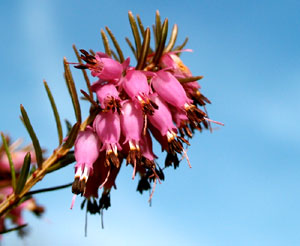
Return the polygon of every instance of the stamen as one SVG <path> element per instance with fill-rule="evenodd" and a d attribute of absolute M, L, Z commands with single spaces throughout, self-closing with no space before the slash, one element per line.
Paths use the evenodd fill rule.
<path fill-rule="evenodd" d="M 204 117 L 205 120 L 216 124 L 224 126 L 224 124 L 220 122 L 212 120 L 208 118 Z"/>
<path fill-rule="evenodd" d="M 75 193 L 72 198 L 71 206 L 70 209 L 73 209 L 73 205 L 74 206 L 77 195 Z"/>
<path fill-rule="evenodd" d="M 189 160 L 189 158 L 187 154 L 186 150 L 183 149 L 183 152 L 182 159 L 185 157 L 187 161 L 190 168 L 192 168 L 191 164 Z"/>
<path fill-rule="evenodd" d="M 150 203 L 152 199 L 155 189 L 157 181 L 156 183 L 156 178 L 154 181 L 153 188 L 148 201 Z"/>
<path fill-rule="evenodd" d="M 104 185 L 105 185 L 108 180 L 110 173 L 110 168 L 104 181 L 100 186 L 99 189 L 102 189 Z"/>

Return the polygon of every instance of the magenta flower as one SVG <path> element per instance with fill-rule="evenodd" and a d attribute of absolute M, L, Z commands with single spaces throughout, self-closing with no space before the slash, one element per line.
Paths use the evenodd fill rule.
<path fill-rule="evenodd" d="M 174 124 L 173 125 L 172 115 L 166 103 L 155 93 L 151 95 L 151 99 L 158 105 L 158 109 L 156 110 L 155 111 L 153 115 L 149 116 L 149 119 L 151 123 L 160 133 L 162 137 L 167 139 L 168 145 L 167 151 L 170 152 L 174 153 L 176 152 L 181 153 L 183 149 L 182 142 L 188 143 L 189 142 L 182 137 L 178 137 L 177 134 L 177 130 Z"/>
<path fill-rule="evenodd" d="M 16 171 L 20 171 L 22 167 L 25 155 L 27 154 L 27 151 L 23 150 L 18 150 L 11 152 L 11 153 L 14 164 L 15 169 Z M 0 154 L 0 172 L 10 172 L 10 168 L 8 159 L 6 154 L 4 153 Z M 33 163 L 36 162 L 35 155 L 33 151 L 30 151 L 30 153 L 32 157 L 32 161 Z"/>
<path fill-rule="evenodd" d="M 157 107 L 149 98 L 150 90 L 146 75 L 142 72 L 137 70 L 129 70 L 126 75 L 123 79 L 122 81 L 122 85 L 125 91 L 128 95 L 133 101 L 137 101 L 141 105 L 144 112 L 144 113 L 149 114 L 153 114 L 154 109 Z"/>
<path fill-rule="evenodd" d="M 25 224 L 25 222 L 23 216 L 23 211 L 26 210 L 31 211 L 37 216 L 41 216 L 44 211 L 44 207 L 37 205 L 37 204 L 34 198 L 30 198 L 16 207 L 9 211 L 10 212 L 4 216 L 6 217 L 1 217 L 0 220 L 0 232 L 6 229 L 5 226 L 5 221 L 6 219 L 10 219 L 13 224 L 20 226 Z M 10 185 L 5 187 L 1 187 L 0 190 L 0 203 L 8 196 L 13 193 L 13 189 Z M 0 236 L 0 241 L 2 238 L 0 234 Z"/>
<path fill-rule="evenodd" d="M 107 81 L 116 82 L 121 78 L 123 70 L 123 66 L 119 62 L 112 59 L 107 55 L 106 54 L 101 52 L 97 52 L 95 56 L 91 55 L 86 51 L 84 50 L 79 50 L 82 52 L 81 59 L 82 59 L 87 63 L 85 64 L 81 64 L 74 67 L 84 69 L 88 68 L 91 72 L 92 76 L 97 77 L 103 81 Z"/>
<path fill-rule="evenodd" d="M 151 81 L 153 87 L 159 96 L 165 100 L 168 103 L 178 108 L 179 109 L 184 109 L 184 107 L 188 106 L 192 101 L 187 97 L 184 89 L 180 83 L 170 72 L 166 72 L 166 71 L 161 70 L 156 73 L 156 76 L 153 77 Z"/>
<path fill-rule="evenodd" d="M 121 132 L 120 123 L 120 118 L 118 114 L 110 111 L 106 112 L 102 112 L 98 114 L 94 121 L 93 126 L 99 138 L 103 145 L 100 151 L 105 150 L 106 150 L 106 157 L 105 162 L 108 167 L 112 164 L 119 168 L 120 164 L 118 157 L 118 150 L 122 149 L 120 145 L 119 146 L 119 141 Z"/>
<path fill-rule="evenodd" d="M 175 107 L 179 110 L 185 110 L 187 114 L 188 119 L 192 122 L 196 122 L 198 124 L 205 120 L 206 115 L 203 111 L 199 109 L 194 105 L 192 100 L 188 98 L 184 89 L 180 83 L 170 72 L 166 72 L 162 70 L 157 72 L 157 76 L 153 76 L 152 82 L 153 86 L 157 93 L 159 95 L 168 103 Z"/>
<path fill-rule="evenodd" d="M 182 60 L 180 59 L 178 55 L 177 55 L 173 52 L 168 52 L 163 55 L 160 60 L 160 65 L 162 68 L 166 68 L 171 70 L 175 77 L 191 77 L 192 75 L 192 74 L 189 68 L 183 64 Z M 190 50 L 184 50 L 187 51 L 192 51 Z"/>
<path fill-rule="evenodd" d="M 141 149 L 141 153 L 143 158 L 144 158 L 143 162 L 145 166 L 149 168 L 154 168 L 155 170 L 155 165 L 154 160 L 158 157 L 153 153 L 152 144 L 152 140 L 149 132 L 147 129 L 146 134 L 147 135 L 142 134 Z"/>
<path fill-rule="evenodd" d="M 112 109 L 114 113 L 115 109 L 116 110 L 119 112 L 121 107 L 120 102 L 119 93 L 114 84 L 106 84 L 102 85 L 98 83 L 97 83 L 92 86 L 93 91 L 96 92 L 97 97 L 99 102 L 102 109 L 108 110 Z"/>
<path fill-rule="evenodd" d="M 131 163 L 134 167 L 133 178 L 135 175 L 136 165 L 141 163 L 140 162 L 141 157 L 140 150 L 140 143 L 143 127 L 143 115 L 142 110 L 135 105 L 132 101 L 128 100 L 122 105 L 122 109 L 120 117 L 121 119 L 121 124 L 122 132 L 125 137 L 124 145 L 126 143 L 130 144 L 129 145 L 129 151 L 127 157 L 127 164 Z"/>
<path fill-rule="evenodd" d="M 97 159 L 99 155 L 100 147 L 100 143 L 98 137 L 91 127 L 88 126 L 84 131 L 80 131 L 75 142 L 75 157 L 76 161 L 75 170 L 75 179 L 72 186 L 72 192 L 76 194 L 83 194 L 85 190 L 86 183 L 90 174 L 93 172 L 93 164 Z"/>

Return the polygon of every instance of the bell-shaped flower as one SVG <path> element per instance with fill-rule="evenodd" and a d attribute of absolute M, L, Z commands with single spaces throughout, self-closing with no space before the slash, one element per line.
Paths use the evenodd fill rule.
<path fill-rule="evenodd" d="M 93 164 L 97 159 L 99 155 L 100 147 L 100 142 L 97 135 L 89 125 L 84 131 L 79 132 L 77 138 L 75 142 L 75 157 L 76 161 L 75 170 L 75 179 L 72 186 L 72 192 L 76 194 L 84 193 L 86 183 L 90 174 L 92 173 L 93 169 Z"/>
<path fill-rule="evenodd" d="M 161 70 L 157 72 L 157 76 L 153 76 L 152 83 L 153 87 L 159 96 L 165 100 L 168 103 L 175 107 L 179 110 L 183 110 L 186 111 L 187 116 L 191 122 L 195 122 L 199 123 L 205 120 L 206 115 L 203 111 L 199 109 L 193 104 L 192 105 L 192 100 L 188 98 L 184 89 L 178 80 L 169 72 Z"/>
<path fill-rule="evenodd" d="M 104 81 L 108 81 L 117 82 L 121 78 L 123 70 L 123 66 L 119 62 L 114 60 L 111 58 L 106 54 L 101 52 L 97 52 L 95 56 L 94 56 L 90 54 L 86 51 L 84 50 L 79 50 L 82 52 L 81 59 L 85 61 L 86 63 L 87 64 L 82 64 L 75 66 L 77 68 L 84 69 L 88 68 L 91 72 L 92 76 L 97 77 L 102 80 Z"/>
<path fill-rule="evenodd" d="M 120 102 L 119 93 L 115 85 L 111 84 L 106 84 L 102 85 L 98 83 L 97 83 L 92 86 L 92 90 L 96 93 L 98 100 L 102 109 L 106 110 L 110 110 L 110 109 L 114 112 L 116 109 L 119 113 L 121 107 Z"/>
<path fill-rule="evenodd" d="M 175 77 L 182 78 L 187 77 L 191 77 L 192 75 L 191 71 L 190 70 L 182 61 L 179 57 L 178 55 L 177 55 L 173 52 L 169 52 L 167 53 L 166 53 L 161 57 L 159 65 L 163 68 L 166 68 L 171 70 Z M 188 51 L 190 50 L 185 50 Z"/>
<path fill-rule="evenodd" d="M 122 81 L 122 85 L 125 91 L 128 95 L 133 101 L 137 101 L 142 107 L 144 113 L 149 114 L 153 114 L 154 109 L 157 107 L 150 99 L 149 97 L 150 91 L 150 87 L 148 83 L 146 75 L 142 72 L 137 70 L 128 70 L 126 75 L 123 79 Z"/>
<path fill-rule="evenodd" d="M 96 117 L 94 121 L 93 126 L 99 138 L 103 145 L 101 149 L 102 152 L 102 150 L 106 150 L 106 157 L 105 162 L 108 167 L 112 164 L 119 168 L 120 164 L 118 157 L 118 150 L 121 150 L 121 147 L 119 143 L 121 131 L 120 124 L 120 118 L 118 114 L 118 113 L 110 111 L 107 112 L 100 112 Z"/>
<path fill-rule="evenodd" d="M 134 167 L 133 178 L 135 175 L 136 165 L 140 163 L 141 159 L 140 146 L 141 137 L 143 129 L 143 113 L 139 105 L 135 105 L 131 100 L 126 100 L 122 106 L 121 115 L 120 114 L 122 132 L 125 137 L 124 144 L 129 143 L 129 151 L 127 157 L 127 164 L 131 163 Z"/>
<path fill-rule="evenodd" d="M 190 104 L 192 102 L 187 96 L 184 89 L 180 83 L 170 72 L 166 72 L 166 71 L 161 70 L 157 72 L 156 71 L 156 76 L 153 77 L 151 81 L 152 85 L 154 89 L 161 98 L 168 103 L 180 109 L 184 109 L 185 106 Z"/>
<path fill-rule="evenodd" d="M 158 109 L 156 110 L 155 111 L 153 115 L 149 116 L 149 119 L 151 123 L 160 133 L 162 137 L 167 138 L 168 144 L 168 146 L 167 151 L 173 153 L 177 152 L 180 153 L 183 151 L 183 147 L 182 142 L 188 143 L 189 142 L 182 137 L 177 136 L 177 130 L 175 125 L 173 124 L 172 115 L 168 106 L 160 97 L 160 96 L 155 93 L 151 95 L 151 99 L 158 105 Z"/>
<path fill-rule="evenodd" d="M 143 159 L 142 161 L 144 165 L 148 168 L 154 168 L 155 170 L 155 164 L 154 160 L 158 157 L 153 153 L 152 144 L 152 140 L 149 132 L 147 129 L 145 136 L 143 133 L 142 136 L 141 147 L 141 151 Z"/>

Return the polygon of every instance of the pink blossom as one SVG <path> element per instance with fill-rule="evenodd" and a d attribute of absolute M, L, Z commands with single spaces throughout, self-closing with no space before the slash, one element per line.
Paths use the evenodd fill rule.
<path fill-rule="evenodd" d="M 156 73 L 156 75 L 151 80 L 153 88 L 154 88 L 158 95 L 162 98 L 168 103 L 180 109 L 183 109 L 192 102 L 187 96 L 184 89 L 180 83 L 170 72 L 166 72 L 166 71 L 161 70 Z"/>
<path fill-rule="evenodd" d="M 106 163 L 109 167 L 112 162 L 115 166 L 119 167 L 120 163 L 119 163 L 117 150 L 121 150 L 121 146 L 119 145 L 119 141 L 121 132 L 120 123 L 120 118 L 118 114 L 110 111 L 106 112 L 102 112 L 98 114 L 94 121 L 93 126 L 97 134 L 103 145 L 101 149 L 102 152 L 102 150 L 106 150 Z"/>
<path fill-rule="evenodd" d="M 115 109 L 119 110 L 120 106 L 120 102 L 119 93 L 116 88 L 115 85 L 111 84 L 99 85 L 101 84 L 94 84 L 92 87 L 93 91 L 96 92 L 97 97 L 102 109 L 110 110 L 111 108 L 114 112 Z"/>
<path fill-rule="evenodd" d="M 134 166 L 133 177 L 134 179 L 136 168 L 136 166 L 140 164 L 141 158 L 140 147 L 140 143 L 143 127 L 143 114 L 141 109 L 131 101 L 129 100 L 122 105 L 121 120 L 121 126 L 124 137 L 125 135 L 125 140 L 124 144 L 128 142 L 130 148 L 127 157 L 127 164 L 130 163 Z"/>
<path fill-rule="evenodd" d="M 125 91 L 128 95 L 133 101 L 137 101 L 142 107 L 144 112 L 148 114 L 152 114 L 156 105 L 152 103 L 149 99 L 150 87 L 148 83 L 146 75 L 142 72 L 137 70 L 129 70 L 126 75 L 123 79 L 122 81 L 122 85 Z"/>
<path fill-rule="evenodd" d="M 104 53 L 100 52 L 97 52 L 95 56 L 91 55 L 86 51 L 84 50 L 79 50 L 84 54 L 80 57 L 87 63 L 83 65 L 82 64 L 75 66 L 75 67 L 83 69 L 87 68 L 92 71 L 91 72 L 92 76 L 97 77 L 102 80 L 115 82 L 119 80 L 121 78 L 123 70 L 123 66 L 119 62 L 114 60 Z"/>
<path fill-rule="evenodd" d="M 174 124 L 173 125 L 172 117 L 171 113 L 167 105 L 160 97 L 160 96 L 155 93 L 151 95 L 151 100 L 152 100 L 158 105 L 158 109 L 154 111 L 154 114 L 148 117 L 152 125 L 157 128 L 160 132 L 162 136 L 165 136 L 171 134 L 175 131 L 176 133 L 176 128 Z"/>
<path fill-rule="evenodd" d="M 75 142 L 75 156 L 76 162 L 75 168 L 76 172 L 75 175 L 75 179 L 72 188 L 73 193 L 77 194 L 85 192 L 84 191 L 86 183 L 90 174 L 93 170 L 93 164 L 97 159 L 99 155 L 100 143 L 98 137 L 91 127 L 88 126 L 84 131 L 80 131 Z"/>
<path fill-rule="evenodd" d="M 160 65 L 162 68 L 166 68 L 171 69 L 171 70 L 175 77 L 191 77 L 192 75 L 192 74 L 189 68 L 183 64 L 182 60 L 180 59 L 178 55 L 177 55 L 173 52 L 168 52 L 163 55 L 160 60 Z M 190 50 L 184 50 L 187 51 L 192 51 Z"/>
<path fill-rule="evenodd" d="M 141 139 L 142 132 L 143 128 L 143 115 L 141 109 L 136 106 L 133 102 L 128 100 L 122 105 L 121 116 L 120 114 L 122 131 L 126 139 L 125 138 L 125 143 L 129 142 L 138 144 Z"/>
<path fill-rule="evenodd" d="M 144 158 L 143 163 L 144 163 L 146 167 L 151 168 L 155 168 L 155 164 L 154 161 L 157 156 L 153 153 L 152 144 L 152 140 L 149 132 L 147 129 L 146 134 L 145 136 L 143 133 L 142 137 L 141 146 L 141 153 Z"/>
<path fill-rule="evenodd" d="M 183 147 L 182 142 L 189 144 L 187 140 L 186 140 L 182 137 L 177 136 L 177 129 L 173 123 L 172 116 L 171 112 L 167 105 L 158 95 L 153 94 L 152 93 L 151 98 L 158 106 L 158 110 L 157 108 L 152 116 L 149 116 L 149 119 L 152 125 L 159 131 L 161 135 L 164 139 L 160 141 L 161 145 L 165 149 L 170 153 L 174 153 L 176 152 L 180 153 L 183 151 Z M 152 132 L 157 135 L 156 136 L 158 140 L 160 137 L 155 131 Z M 167 147 L 164 146 L 166 146 L 164 138 L 165 139 L 167 139 Z"/>

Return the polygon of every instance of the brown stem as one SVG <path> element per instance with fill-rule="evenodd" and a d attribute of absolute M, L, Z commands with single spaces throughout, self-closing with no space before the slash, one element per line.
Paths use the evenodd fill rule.
<path fill-rule="evenodd" d="M 67 148 L 63 145 L 58 148 L 59 149 L 54 150 L 52 155 L 42 163 L 41 168 L 37 169 L 27 180 L 23 189 L 18 195 L 14 193 L 13 193 L 6 198 L 0 205 L 0 217 L 5 216 L 10 210 L 11 209 L 18 204 L 21 199 L 26 195 L 35 184 L 43 179 L 43 178 L 47 173 L 47 169 L 52 165 L 60 158 L 66 155 L 72 147 L 68 148 Z M 91 120 L 92 116 L 93 118 L 95 116 L 91 115 L 81 124 L 80 128 L 82 131 Z"/>

